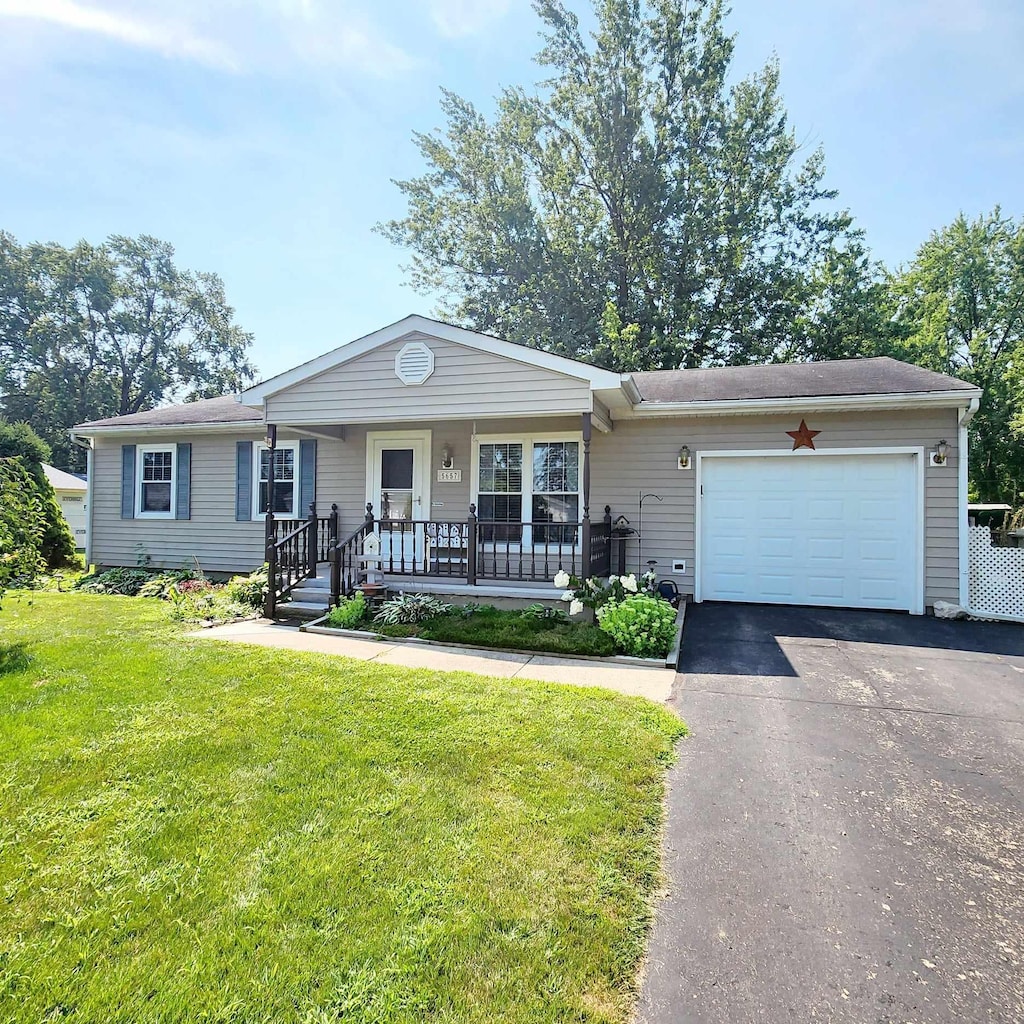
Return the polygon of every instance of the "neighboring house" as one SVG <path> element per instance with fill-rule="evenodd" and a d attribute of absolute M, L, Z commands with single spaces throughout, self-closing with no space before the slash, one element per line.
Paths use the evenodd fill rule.
<path fill-rule="evenodd" d="M 656 572 L 696 599 L 901 609 L 919 614 L 939 600 L 959 602 L 966 583 L 966 428 L 981 392 L 967 383 L 887 358 L 752 367 L 617 373 L 413 315 L 232 396 L 77 425 L 73 433 L 90 440 L 93 487 L 90 560 L 102 565 L 133 565 L 143 550 L 155 566 L 178 567 L 195 556 L 209 572 L 249 571 L 265 560 L 265 516 L 272 472 L 278 538 L 300 525 L 314 501 L 318 521 L 309 527 L 310 563 L 325 559 L 331 504 L 338 505 L 339 539 L 359 530 L 368 503 L 381 541 L 382 572 L 409 587 L 460 590 L 513 584 L 548 587 L 559 566 L 601 575 L 618 565 L 616 544 L 608 544 L 610 522 L 626 516 L 635 531 L 625 542 L 630 571 L 656 559 Z M 276 433 L 273 464 L 266 443 Z"/>
<path fill-rule="evenodd" d="M 47 479 L 56 493 L 56 499 L 73 537 L 77 552 L 85 551 L 87 544 L 88 516 L 88 487 L 87 482 L 78 477 L 44 463 L 43 469 Z"/>

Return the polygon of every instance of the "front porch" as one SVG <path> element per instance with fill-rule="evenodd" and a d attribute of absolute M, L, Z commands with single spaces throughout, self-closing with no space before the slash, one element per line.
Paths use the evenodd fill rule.
<path fill-rule="evenodd" d="M 280 602 L 296 591 L 317 591 L 331 607 L 369 581 L 384 583 L 388 588 L 440 593 L 476 600 L 508 598 L 538 601 L 558 596 L 552 581 L 560 571 L 582 579 L 609 575 L 613 567 L 611 506 L 591 517 L 591 414 L 583 413 L 576 432 L 565 431 L 566 421 L 522 439 L 496 442 L 494 434 L 477 434 L 474 423 L 472 438 L 459 438 L 473 454 L 463 482 L 460 470 L 452 471 L 452 450 L 429 430 L 368 430 L 365 434 L 365 489 L 368 497 L 359 526 L 346 528 L 337 501 L 328 516 L 321 516 L 312 502 L 305 519 L 281 518 L 266 512 L 266 555 L 271 583 L 266 612 L 272 618 Z M 310 467 L 274 454 L 289 443 L 278 441 L 276 427 L 270 425 L 258 483 L 264 494 L 297 494 L 297 482 Z M 450 502 L 430 500 L 434 461 L 438 464 L 436 492 L 449 496 L 440 484 L 455 475 L 467 501 L 464 514 L 440 511 Z M 332 445 L 346 444 L 351 465 L 361 454 L 339 438 L 323 439 Z M 518 436 L 513 429 L 500 437 Z"/>

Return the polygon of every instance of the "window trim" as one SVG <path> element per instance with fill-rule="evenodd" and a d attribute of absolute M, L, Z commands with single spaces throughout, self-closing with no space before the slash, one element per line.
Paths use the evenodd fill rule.
<path fill-rule="evenodd" d="M 278 441 L 275 451 L 288 450 L 293 451 L 294 464 L 292 509 L 290 513 L 279 512 L 272 515 L 275 520 L 299 520 L 298 509 L 301 470 L 300 459 L 300 440 Z M 260 511 L 259 504 L 260 490 L 261 452 L 270 450 L 264 441 L 253 441 L 252 483 L 252 517 L 254 521 L 266 519 L 266 513 Z"/>
<path fill-rule="evenodd" d="M 135 518 L 172 520 L 176 518 L 177 486 L 177 443 L 162 443 L 164 444 L 136 445 L 135 468 Z M 170 498 L 168 511 L 143 511 L 143 474 L 145 454 L 160 453 L 169 452 L 171 456 Z"/>
<path fill-rule="evenodd" d="M 580 466 L 580 476 L 578 493 L 580 500 L 580 515 L 582 516 L 583 495 L 582 490 L 583 440 L 582 431 L 532 431 L 528 433 L 512 434 L 474 434 L 472 440 L 471 499 L 478 504 L 480 493 L 479 489 L 480 477 L 479 452 L 480 444 L 514 443 L 523 445 L 523 466 L 522 513 L 529 512 L 529 519 L 523 518 L 522 542 L 511 544 L 510 550 L 520 550 L 529 548 L 553 550 L 569 544 L 535 542 L 532 535 L 532 524 L 534 489 L 533 464 L 533 451 L 535 443 L 574 441 L 579 444 Z"/>

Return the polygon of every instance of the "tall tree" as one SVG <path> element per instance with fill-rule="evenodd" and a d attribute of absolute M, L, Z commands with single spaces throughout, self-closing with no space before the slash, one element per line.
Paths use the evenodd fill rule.
<path fill-rule="evenodd" d="M 68 469 L 82 469 L 83 456 L 68 440 L 67 428 L 86 419 L 137 412 L 173 398 L 190 399 L 236 390 L 252 379 L 253 370 L 247 356 L 252 337 L 236 324 L 219 276 L 177 268 L 172 245 L 149 236 L 113 236 L 97 247 L 82 241 L 70 249 L 51 243 L 20 246 L 10 234 L 0 233 L 0 404 L 6 417 L 29 422 L 52 447 L 56 464 Z"/>
<path fill-rule="evenodd" d="M 1011 425 L 1024 429 L 1024 218 L 1017 224 L 997 209 L 970 222 L 961 213 L 951 225 L 934 233 L 921 247 L 910 265 L 892 276 L 891 287 L 896 309 L 896 331 L 890 350 L 894 356 L 967 380 L 985 390 L 971 430 L 971 482 L 973 494 L 981 500 L 1019 502 L 1024 495 L 1024 447 Z"/>
<path fill-rule="evenodd" d="M 406 216 L 378 227 L 383 234 L 412 252 L 412 283 L 421 291 L 444 295 L 443 314 L 517 341 L 627 369 L 707 365 L 772 359 L 794 351 L 794 334 L 822 286 L 812 269 L 857 238 L 847 214 L 832 207 L 835 194 L 822 186 L 823 158 L 817 150 L 799 162 L 800 145 L 787 124 L 774 60 L 746 79 L 728 84 L 735 40 L 724 29 L 725 10 L 720 0 L 594 0 L 597 28 L 587 39 L 576 16 L 558 0 L 536 0 L 546 42 L 536 60 L 550 75 L 535 95 L 519 87 L 503 90 L 492 119 L 452 92 L 443 92 L 444 131 L 413 136 L 430 169 L 423 176 L 396 183 L 409 203 Z"/>

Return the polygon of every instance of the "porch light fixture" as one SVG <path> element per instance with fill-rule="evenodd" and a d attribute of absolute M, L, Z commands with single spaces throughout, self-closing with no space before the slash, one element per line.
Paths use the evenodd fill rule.
<path fill-rule="evenodd" d="M 935 466 L 943 466 L 947 463 L 948 449 L 948 443 L 945 439 L 939 441 L 931 455 L 931 464 Z"/>
<path fill-rule="evenodd" d="M 451 445 L 446 443 L 443 447 L 441 453 L 441 469 L 449 469 L 453 468 L 454 462 L 454 457 Z"/>
<path fill-rule="evenodd" d="M 678 454 L 677 466 L 680 470 L 689 469 L 690 467 L 690 459 L 691 455 L 690 448 L 685 444 L 680 447 Z"/>
<path fill-rule="evenodd" d="M 276 449 L 277 435 L 277 428 L 276 424 L 268 424 L 265 440 L 266 447 L 271 450 Z"/>

